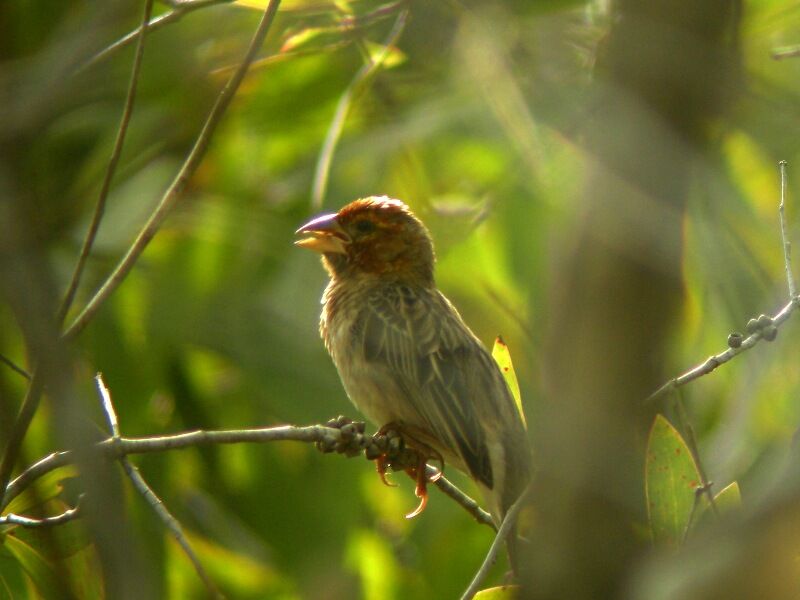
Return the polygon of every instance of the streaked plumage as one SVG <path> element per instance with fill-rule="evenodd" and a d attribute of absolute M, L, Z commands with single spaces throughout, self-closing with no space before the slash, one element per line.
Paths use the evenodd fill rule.
<path fill-rule="evenodd" d="M 323 216 L 302 227 L 298 232 L 311 235 L 297 244 L 321 252 L 331 280 L 324 294 L 320 330 L 350 399 L 375 424 L 399 423 L 411 440 L 430 446 L 449 464 L 471 475 L 484 490 L 493 515 L 498 521 L 517 497 L 530 477 L 530 455 L 526 432 L 513 399 L 494 360 L 462 320 L 456 309 L 436 288 L 433 275 L 434 255 L 432 242 L 425 227 L 402 202 L 381 196 L 354 201 L 334 215 Z"/>

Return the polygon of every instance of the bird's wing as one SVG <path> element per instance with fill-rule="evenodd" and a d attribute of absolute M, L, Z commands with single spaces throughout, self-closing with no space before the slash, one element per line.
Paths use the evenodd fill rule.
<path fill-rule="evenodd" d="M 367 361 L 381 364 L 395 381 L 426 427 L 443 445 L 461 458 L 473 477 L 492 489 L 494 480 L 485 429 L 481 425 L 478 415 L 491 413 L 503 399 L 494 395 L 508 393 L 503 382 L 498 389 L 496 377 L 501 377 L 490 356 L 466 327 L 451 304 L 436 291 L 400 285 L 383 288 L 370 295 L 362 314 L 363 353 Z"/>

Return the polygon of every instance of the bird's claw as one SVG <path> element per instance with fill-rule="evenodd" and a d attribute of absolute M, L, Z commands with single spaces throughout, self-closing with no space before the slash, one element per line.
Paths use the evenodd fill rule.
<path fill-rule="evenodd" d="M 389 487 L 397 487 L 397 484 L 391 482 L 386 479 L 387 470 L 391 465 L 390 461 L 386 454 L 381 454 L 375 459 L 377 471 L 381 480 L 383 484 Z"/>
<path fill-rule="evenodd" d="M 377 470 L 384 485 L 397 486 L 387 481 L 386 474 L 388 469 L 405 471 L 415 482 L 415 496 L 420 499 L 420 503 L 415 510 L 405 516 L 409 519 L 422 513 L 427 505 L 428 497 L 427 484 L 434 482 L 441 477 L 441 470 L 429 478 L 427 474 L 427 460 L 434 459 L 444 464 L 441 454 L 427 445 L 415 439 L 402 429 L 402 425 L 395 423 L 390 423 L 380 428 L 373 438 L 376 453 L 373 457 L 376 461 Z M 366 455 L 370 458 L 370 452 L 368 448 Z"/>

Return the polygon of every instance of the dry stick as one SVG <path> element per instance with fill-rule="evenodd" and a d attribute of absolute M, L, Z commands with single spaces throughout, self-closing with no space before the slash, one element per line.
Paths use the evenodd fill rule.
<path fill-rule="evenodd" d="M 344 126 L 347 115 L 355 97 L 362 87 L 379 69 L 388 55 L 391 47 L 395 45 L 405 26 L 409 12 L 406 8 L 398 16 L 393 27 L 384 43 L 382 51 L 372 60 L 368 60 L 359 70 L 340 98 L 320 152 L 315 170 L 312 188 L 312 207 L 316 210 L 322 207 L 327 186 L 333 156 Z"/>
<path fill-rule="evenodd" d="M 170 4 L 174 10 L 168 12 L 148 21 L 146 28 L 140 27 L 130 32 L 112 44 L 102 50 L 86 61 L 76 72 L 79 73 L 93 66 L 114 52 L 130 45 L 145 28 L 147 34 L 157 30 L 171 23 L 179 20 L 187 14 L 196 10 L 216 5 L 231 3 L 235 0 L 188 0 Z"/>
<path fill-rule="evenodd" d="M 59 326 L 63 323 L 67 313 L 72 304 L 86 263 L 90 254 L 102 220 L 113 177 L 120 158 L 132 113 L 142 62 L 146 32 L 153 5 L 153 0 L 145 0 L 141 27 L 138 31 L 136 49 L 126 98 L 115 141 L 107 169 L 104 176 L 95 209 L 67 290 L 57 313 L 57 322 Z"/>
<path fill-rule="evenodd" d="M 26 379 L 31 380 L 31 374 L 26 370 L 20 366 L 4 355 L 0 353 L 0 362 L 4 363 L 7 366 L 12 370 L 20 375 Z"/>
<path fill-rule="evenodd" d="M 700 477 L 703 491 L 707 496 L 710 505 L 715 515 L 719 517 L 719 511 L 717 506 L 711 489 L 712 483 L 707 479 L 705 470 L 701 460 L 695 434 L 694 429 L 684 407 L 683 400 L 682 391 L 678 388 L 676 398 L 676 412 L 682 428 L 686 435 L 686 441 L 695 463 L 698 473 Z"/>
<path fill-rule="evenodd" d="M 467 589 L 461 597 L 461 600 L 471 600 L 479 590 L 491 567 L 492 567 L 503 544 L 509 535 L 515 535 L 514 529 L 519 512 L 526 502 L 531 486 L 529 483 L 507 512 L 498 531 L 481 566 L 473 578 Z"/>
<path fill-rule="evenodd" d="M 475 500 L 468 496 L 450 481 L 442 475 L 441 475 L 434 482 L 435 486 L 465 509 L 478 523 L 487 525 L 496 531 L 497 528 L 490 514 L 482 508 Z M 438 474 L 440 474 L 439 470 L 427 464 L 426 469 L 426 473 L 429 479 L 431 479 Z"/>
<path fill-rule="evenodd" d="M 795 298 L 797 291 L 792 269 L 791 266 L 791 246 L 785 214 L 786 182 L 786 172 L 787 162 L 783 159 L 779 164 L 781 179 L 781 191 L 779 209 L 779 214 L 784 254 L 784 260 L 789 294 L 790 298 Z"/>
<path fill-rule="evenodd" d="M 710 373 L 739 354 L 755 346 L 763 337 L 761 329 L 746 337 L 738 347 L 730 347 L 724 351 L 710 357 L 700 364 L 682 374 L 668 381 L 649 396 L 645 402 L 654 400 L 669 392 Z M 785 197 L 785 161 L 781 161 L 781 173 L 782 177 L 781 188 L 781 201 L 779 207 L 786 274 L 790 293 L 790 301 L 771 318 L 771 324 L 778 328 L 789 318 L 794 310 L 800 306 L 800 297 L 796 292 L 796 288 L 790 262 L 790 244 L 783 209 Z"/>
<path fill-rule="evenodd" d="M 63 337 L 68 340 L 74 338 L 88 323 L 104 302 L 116 289 L 133 267 L 141 254 L 158 231 L 164 220 L 176 203 L 204 156 L 214 132 L 243 79 L 250 64 L 259 50 L 276 14 L 280 0 L 270 0 L 243 60 L 221 91 L 193 147 L 180 170 L 146 223 L 123 258 L 89 302 L 64 333 Z"/>
<path fill-rule="evenodd" d="M 31 518 L 9 513 L 0 517 L 0 525 L 16 525 L 28 528 L 33 528 L 50 527 L 63 524 L 75 519 L 80 516 L 80 499 L 79 503 L 73 508 L 65 510 L 63 513 L 51 517 L 39 518 Z"/>
<path fill-rule="evenodd" d="M 135 488 L 143 497 L 173 536 L 193 565 L 198 575 L 205 585 L 210 596 L 217 598 L 223 598 L 213 581 L 205 570 L 190 544 L 179 521 L 170 513 L 163 502 L 147 483 L 139 471 L 125 455 L 117 458 Z M 98 373 L 95 378 L 96 386 L 106 420 L 112 435 L 111 441 L 112 445 L 121 437 L 118 418 L 112 402 L 111 394 L 102 378 L 102 374 Z"/>
<path fill-rule="evenodd" d="M 251 443 L 262 443 L 280 441 L 298 441 L 307 443 L 337 441 L 342 439 L 341 429 L 321 425 L 301 426 L 282 426 L 253 429 L 209 431 L 199 430 L 164 436 L 109 439 L 96 444 L 95 448 L 111 459 L 134 454 L 162 452 L 168 450 L 216 444 Z M 7 486 L 5 496 L 5 503 L 0 504 L 0 510 L 31 485 L 34 481 L 55 469 L 73 463 L 74 453 L 69 450 L 50 454 L 29 467 Z M 438 488 L 455 501 L 480 522 L 492 526 L 491 518 L 486 511 L 476 507 L 477 503 L 449 481 L 439 484 L 443 477 L 435 483 Z M 431 466 L 430 476 L 437 473 Z"/>
<path fill-rule="evenodd" d="M 24 470 L 20 475 L 9 483 L 5 489 L 5 494 L 0 504 L 0 512 L 6 508 L 10 502 L 20 494 L 39 478 L 56 469 L 73 463 L 74 452 L 70 451 L 61 451 L 49 454 Z"/>

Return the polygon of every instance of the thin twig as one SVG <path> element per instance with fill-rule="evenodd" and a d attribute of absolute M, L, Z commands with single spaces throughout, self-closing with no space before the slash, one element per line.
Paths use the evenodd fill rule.
<path fill-rule="evenodd" d="M 781 179 L 781 186 L 779 210 L 780 223 L 784 254 L 784 260 L 789 294 L 790 298 L 794 298 L 797 294 L 797 290 L 791 264 L 791 246 L 785 214 L 786 184 L 786 174 L 787 162 L 783 159 L 779 164 Z"/>
<path fill-rule="evenodd" d="M 497 533 L 481 566 L 473 578 L 467 589 L 461 597 L 461 600 L 471 600 L 479 590 L 489 571 L 493 565 L 502 546 L 509 535 L 515 535 L 515 527 L 518 515 L 522 507 L 525 505 L 531 485 L 529 483 L 507 512 Z"/>
<path fill-rule="evenodd" d="M 235 0 L 186 0 L 188 1 L 169 3 L 173 10 L 153 18 L 147 22 L 146 33 L 151 33 L 173 22 L 179 21 L 183 16 L 196 10 L 216 5 L 227 4 Z M 79 67 L 76 72 L 79 73 L 91 67 L 105 59 L 111 54 L 131 44 L 140 34 L 143 28 L 141 26 L 135 30 L 130 32 L 115 42 L 94 55 Z"/>
<path fill-rule="evenodd" d="M 152 12 L 153 0 L 145 0 L 143 12 L 142 23 L 138 31 L 136 48 L 126 97 L 115 141 L 89 227 L 87 232 L 67 290 L 57 313 L 57 324 L 62 324 L 73 302 L 85 266 L 90 254 L 102 220 L 112 180 L 120 158 L 132 114 L 141 67 L 144 49 L 144 44 L 148 23 Z"/>
<path fill-rule="evenodd" d="M 668 381 L 649 396 L 645 401 L 648 402 L 656 399 L 671 391 L 676 389 L 712 372 L 721 365 L 729 361 L 736 356 L 755 346 L 762 338 L 762 332 L 758 331 L 743 339 L 739 347 L 730 347 L 724 351 L 710 357 L 700 364 L 690 369 L 684 373 Z M 785 322 L 800 303 L 800 298 L 795 297 L 772 318 L 772 325 L 778 328 Z"/>
<path fill-rule="evenodd" d="M 482 508 L 475 500 L 468 496 L 450 481 L 441 474 L 433 483 L 445 494 L 462 506 L 469 514 L 473 516 L 478 523 L 490 526 L 496 530 L 497 528 L 490 514 Z M 440 472 L 433 467 L 427 465 L 426 472 L 430 479 Z"/>
<path fill-rule="evenodd" d="M 263 443 L 279 441 L 296 441 L 308 443 L 338 441 L 342 439 L 341 429 L 320 425 L 302 426 L 282 426 L 253 429 L 208 431 L 199 430 L 158 437 L 128 438 L 107 439 L 96 444 L 95 448 L 111 460 L 131 454 L 152 453 L 205 445 L 243 443 Z M 55 469 L 73 463 L 74 453 L 69 450 L 50 454 L 26 469 L 7 486 L 4 501 L 0 506 L 0 510 L 31 485 L 34 481 Z M 442 477 L 435 485 L 480 522 L 492 526 L 491 518 L 484 510 L 477 508 L 477 503 L 453 484 Z"/>
<path fill-rule="evenodd" d="M 759 329 L 745 338 L 738 344 L 710 357 L 700 364 L 665 383 L 648 397 L 645 401 L 649 402 L 658 398 L 669 392 L 710 373 L 739 354 L 748 350 L 753 347 L 764 337 L 763 329 Z M 800 304 L 800 298 L 797 294 L 790 261 L 790 245 L 784 213 L 786 178 L 786 161 L 781 161 L 779 165 L 781 170 L 781 195 L 779 210 L 786 271 L 790 295 L 790 301 L 771 318 L 771 325 L 777 329 L 790 317 L 792 313 Z"/>
<path fill-rule="evenodd" d="M 65 511 L 61 514 L 50 517 L 40 518 L 32 518 L 9 513 L 0 517 L 0 525 L 17 525 L 28 528 L 33 528 L 50 527 L 60 525 L 75 519 L 80 516 L 80 499 L 78 505 Z"/>
<path fill-rule="evenodd" d="M 0 353 L 0 362 L 4 363 L 8 367 L 29 381 L 31 378 L 31 374 L 26 370 L 22 367 L 18 365 L 10 359 L 4 355 Z"/>
<path fill-rule="evenodd" d="M 0 492 L 6 489 L 29 426 L 38 408 L 44 385 L 44 379 L 39 368 L 34 368 L 29 385 L 3 451 L 2 459 L 0 459 Z M 0 507 L 4 507 L 7 503 L 6 498 L 0 494 Z"/>
<path fill-rule="evenodd" d="M 25 490 L 35 481 L 41 477 L 54 470 L 72 463 L 74 457 L 74 453 L 70 451 L 62 451 L 49 454 L 24 470 L 20 475 L 9 483 L 5 489 L 5 493 L 0 504 L 0 512 L 6 508 L 10 502 Z"/>
<path fill-rule="evenodd" d="M 118 460 L 135 489 L 140 493 L 175 539 L 189 559 L 206 588 L 211 597 L 223 598 L 217 587 L 206 571 L 188 540 L 179 521 L 171 514 L 163 502 L 147 483 L 139 471 L 126 456 L 121 456 Z M 118 419 L 110 393 L 102 378 L 102 374 L 98 373 L 95 378 L 96 387 L 100 398 L 106 420 L 112 435 L 111 442 L 115 443 L 120 437 L 120 431 Z"/>
<path fill-rule="evenodd" d="M 372 59 L 367 61 L 358 71 L 351 82 L 345 90 L 339 100 L 333 117 L 325 137 L 316 165 L 312 188 L 312 207 L 316 210 L 322 207 L 327 187 L 332 160 L 350 108 L 357 94 L 383 64 L 391 49 L 397 42 L 405 27 L 409 11 L 405 9 L 398 16 L 386 40 L 380 53 Z"/>
<path fill-rule="evenodd" d="M 719 517 L 719 511 L 717 506 L 711 489 L 712 484 L 708 479 L 700 457 L 699 451 L 693 426 L 686 412 L 683 400 L 683 396 L 681 390 L 677 390 L 675 403 L 676 407 L 676 411 L 681 427 L 684 431 L 688 447 L 691 453 L 701 480 L 702 488 L 706 494 L 710 505 L 715 515 Z"/>
<path fill-rule="evenodd" d="M 776 60 L 780 60 L 793 57 L 800 56 L 800 46 L 788 46 L 790 47 L 780 48 L 772 51 L 772 58 Z"/>
<path fill-rule="evenodd" d="M 706 488 L 702 485 L 695 488 L 693 504 L 683 532 L 681 545 L 685 544 L 687 540 L 695 518 L 698 513 L 700 502 Z"/>
<path fill-rule="evenodd" d="M 121 261 L 62 336 L 67 339 L 72 339 L 85 327 L 108 297 L 112 294 L 134 266 L 141 254 L 155 235 L 183 192 L 189 180 L 196 170 L 205 154 L 212 136 L 235 94 L 271 26 L 281 0 L 270 0 L 243 60 L 221 91 L 193 147 L 180 170 Z"/>

